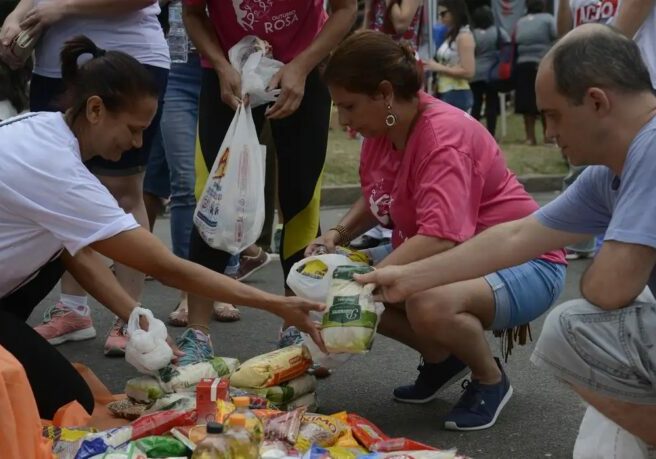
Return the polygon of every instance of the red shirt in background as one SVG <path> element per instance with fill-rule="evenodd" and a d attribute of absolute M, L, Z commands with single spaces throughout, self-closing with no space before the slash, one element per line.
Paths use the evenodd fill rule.
<path fill-rule="evenodd" d="M 508 169 L 503 155 L 494 139 L 481 124 L 462 111 L 421 92 L 419 96 L 421 112 L 411 133 L 404 151 L 397 151 L 386 137 L 367 139 L 363 143 L 360 166 L 361 188 L 372 212 L 383 225 L 393 229 L 392 244 L 395 249 L 406 240 L 418 234 L 461 243 L 488 228 L 497 224 L 522 218 L 533 213 L 539 206 Z M 565 265 L 564 250 L 558 250 L 544 254 L 541 258 Z"/>
<path fill-rule="evenodd" d="M 206 6 L 221 46 L 226 56 L 229 49 L 247 35 L 254 35 L 269 42 L 273 49 L 273 57 L 286 64 L 308 47 L 321 30 L 327 19 L 323 0 L 182 0 L 188 6 Z M 207 61 L 203 59 L 203 67 L 211 67 Z"/>

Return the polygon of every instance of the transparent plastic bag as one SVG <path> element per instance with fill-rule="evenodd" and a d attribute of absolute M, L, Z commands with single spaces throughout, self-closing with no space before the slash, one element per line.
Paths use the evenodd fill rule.
<path fill-rule="evenodd" d="M 284 64 L 270 57 L 270 47 L 267 42 L 255 36 L 250 35 L 243 38 L 229 50 L 228 55 L 231 65 L 240 72 L 242 97 L 248 94 L 250 107 L 255 107 L 275 101 L 280 91 L 276 89 L 269 91 L 268 86 L 272 77 L 282 68 Z"/>

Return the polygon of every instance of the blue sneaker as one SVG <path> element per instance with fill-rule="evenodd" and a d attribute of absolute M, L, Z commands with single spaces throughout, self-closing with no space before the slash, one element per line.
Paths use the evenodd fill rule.
<path fill-rule="evenodd" d="M 185 353 L 184 355 L 178 358 L 177 366 L 184 366 L 212 359 L 214 355 L 210 336 L 205 334 L 201 331 L 189 328 L 175 341 L 181 351 Z"/>
<path fill-rule="evenodd" d="M 469 371 L 467 365 L 452 355 L 442 362 L 436 364 L 423 362 L 418 366 L 419 374 L 414 384 L 398 387 L 392 392 L 395 400 L 403 403 L 420 404 L 426 403 L 436 398 L 441 390 L 447 387 L 467 375 Z"/>
<path fill-rule="evenodd" d="M 462 385 L 464 392 L 459 401 L 445 418 L 444 427 L 449 430 L 469 431 L 474 430 L 482 430 L 493 426 L 503 408 L 512 396 L 513 389 L 498 359 L 494 358 L 502 374 L 501 382 L 491 385 L 481 384 L 478 380 L 464 381 Z"/>

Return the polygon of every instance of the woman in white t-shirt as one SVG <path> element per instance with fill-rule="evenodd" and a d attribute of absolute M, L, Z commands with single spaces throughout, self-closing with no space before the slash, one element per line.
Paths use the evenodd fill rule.
<path fill-rule="evenodd" d="M 75 399 L 90 413 L 94 407 L 91 392 L 80 376 L 64 357 L 25 322 L 34 308 L 51 290 L 66 269 L 87 290 L 121 319 L 127 320 L 136 303 L 118 283 L 96 252 L 141 272 L 148 273 L 165 284 L 219 301 L 251 305 L 279 315 L 287 322 L 307 331 L 320 341 L 318 331 L 307 313 L 322 307 L 304 300 L 268 294 L 175 256 L 156 238 L 122 210 L 106 188 L 83 163 L 95 157 L 117 162 L 129 148 L 142 146 L 144 132 L 152 122 L 158 107 L 158 89 L 149 72 L 133 58 L 124 53 L 99 49 L 87 37 L 81 36 L 67 42 L 61 53 L 62 71 L 71 107 L 64 113 L 28 113 L 0 124 L 0 197 L 0 344 L 16 357 L 25 368 L 42 418 L 51 419 L 58 408 Z M 78 57 L 89 53 L 94 57 L 78 67 Z"/>
<path fill-rule="evenodd" d="M 157 16 L 161 10 L 156 0 L 22 0 L 7 18 L 0 32 L 0 41 L 6 45 L 22 28 L 31 36 L 39 37 L 35 52 L 34 72 L 30 87 L 30 111 L 64 111 L 68 104 L 63 95 L 64 88 L 59 59 L 59 53 L 65 41 L 79 34 L 85 34 L 102 48 L 124 52 L 133 57 L 145 66 L 157 84 L 160 107 L 149 129 L 145 130 L 143 144 L 138 148 L 132 149 L 118 161 L 114 162 L 98 157 L 91 159 L 86 165 L 110 191 L 124 210 L 133 214 L 139 223 L 147 229 L 148 221 L 143 199 L 143 184 L 145 169 L 153 140 L 158 129 L 163 96 L 167 83 L 170 62 L 168 46 Z M 52 344 L 94 337 L 96 333 L 89 312 L 86 294 L 70 275 L 62 278 L 62 294 L 56 306 L 49 309 L 44 323 L 36 327 L 38 332 Z M 137 301 L 141 297 L 144 279 L 141 274 L 118 263 L 114 269 L 121 284 Z M 122 354 L 126 340 L 123 323 L 116 321 L 105 343 L 105 354 Z"/>

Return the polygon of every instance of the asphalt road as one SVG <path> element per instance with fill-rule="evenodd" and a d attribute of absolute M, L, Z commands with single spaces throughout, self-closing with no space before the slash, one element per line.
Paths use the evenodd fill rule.
<path fill-rule="evenodd" d="M 405 436 L 443 448 L 454 447 L 475 458 L 570 458 L 578 428 L 585 407 L 572 391 L 545 372 L 534 367 L 528 360 L 534 343 L 515 348 L 506 368 L 514 389 L 514 394 L 494 427 L 483 431 L 463 433 L 442 430 L 440 419 L 457 400 L 461 392 L 460 384 L 456 384 L 446 390 L 438 400 L 422 406 L 406 405 L 394 402 L 390 394 L 395 386 L 415 380 L 419 357 L 414 351 L 380 335 L 369 354 L 353 359 L 320 383 L 318 391 L 322 412 L 329 413 L 344 410 L 357 413 L 371 420 L 391 436 Z M 211 328 L 215 351 L 219 355 L 245 359 L 270 350 L 275 346 L 280 322 L 275 316 L 244 307 L 241 321 L 229 324 L 212 323 Z M 85 363 L 116 393 L 123 392 L 125 381 L 138 373 L 122 359 L 104 357 L 102 351 L 105 335 L 111 324 L 112 314 L 94 302 L 93 316 L 98 335 L 94 340 L 62 344 L 59 348 L 70 360 Z M 163 320 L 179 301 L 177 292 L 154 281 L 148 281 L 142 302 Z M 273 262 L 252 277 L 251 285 L 273 292 L 282 292 L 282 271 L 278 263 Z M 573 261 L 568 269 L 567 284 L 559 302 L 578 297 L 578 281 L 587 261 Z M 347 209 L 333 208 L 321 211 L 324 228 L 334 225 Z M 39 321 L 46 307 L 56 301 L 59 292 L 57 288 L 39 306 L 30 319 L 32 324 Z M 157 222 L 155 233 L 166 242 L 170 242 L 168 219 Z M 535 196 L 542 204 L 553 198 L 554 194 L 546 193 Z M 533 324 L 533 336 L 538 337 L 544 317 Z M 490 335 L 491 346 L 500 356 L 500 343 Z M 170 329 L 173 335 L 179 334 L 182 329 Z"/>

